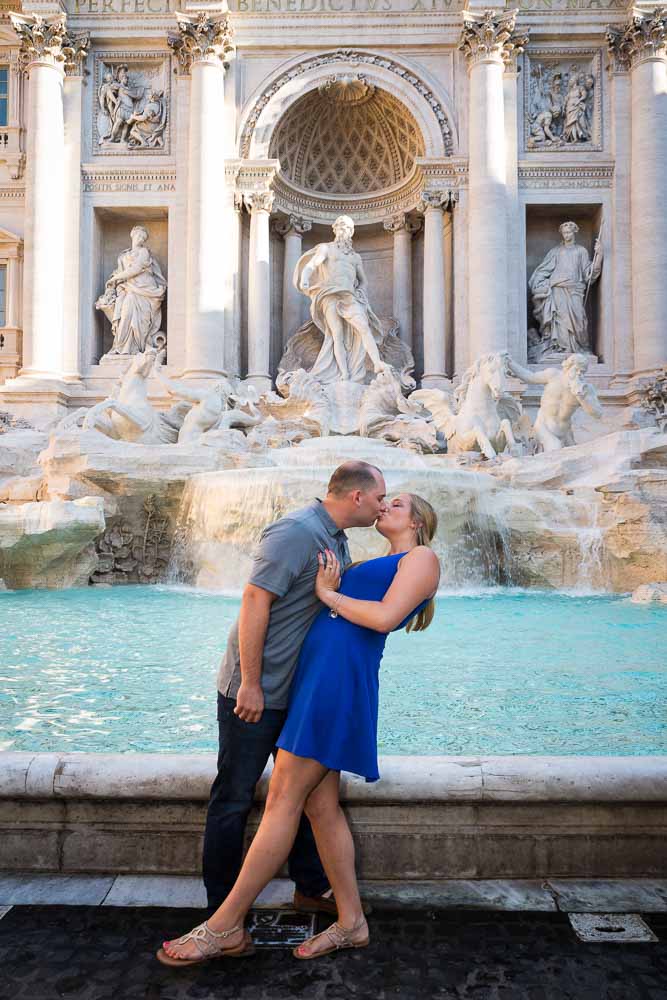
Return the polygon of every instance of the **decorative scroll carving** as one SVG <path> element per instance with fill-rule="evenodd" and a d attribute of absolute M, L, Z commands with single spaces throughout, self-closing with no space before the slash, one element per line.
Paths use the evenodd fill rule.
<path fill-rule="evenodd" d="M 312 229 L 312 222 L 302 217 L 290 213 L 288 216 L 281 216 L 275 219 L 273 223 L 273 228 L 275 232 L 283 238 L 293 232 L 301 236 Z"/>
<path fill-rule="evenodd" d="M 26 15 L 10 13 L 10 20 L 13 28 L 20 40 L 19 65 L 22 70 L 26 70 L 30 63 L 36 60 L 48 61 L 56 65 L 62 65 L 65 71 L 72 73 L 79 71 L 88 53 L 90 42 L 89 32 L 67 33 L 66 17 L 64 13 L 46 17 L 39 15 Z"/>
<path fill-rule="evenodd" d="M 258 211 L 264 211 L 270 213 L 272 209 L 275 195 L 272 191 L 264 190 L 266 191 L 255 191 L 244 194 L 244 201 L 248 210 L 252 213 Z"/>
<path fill-rule="evenodd" d="M 602 150 L 601 50 L 585 52 L 569 50 L 555 54 L 532 50 L 526 55 L 525 71 L 525 115 L 524 126 L 525 148 L 551 151 Z"/>
<path fill-rule="evenodd" d="M 402 213 L 384 220 L 383 227 L 386 231 L 394 233 L 404 230 L 411 236 L 418 232 L 421 227 L 421 219 L 413 215 Z"/>
<path fill-rule="evenodd" d="M 439 124 L 447 156 L 453 154 L 453 143 L 447 115 L 444 109 L 428 86 L 411 72 L 392 59 L 382 56 L 353 49 L 340 49 L 323 55 L 315 56 L 305 60 L 279 76 L 267 90 L 259 97 L 245 123 L 240 140 L 240 156 L 248 159 L 253 134 L 258 120 L 264 109 L 276 93 L 287 83 L 311 70 L 344 62 L 378 67 L 398 76 L 415 89 L 431 108 Z"/>
<path fill-rule="evenodd" d="M 228 12 L 213 17 L 205 12 L 192 16 L 175 12 L 179 34 L 175 35 L 168 35 L 168 43 L 178 58 L 182 72 L 189 75 L 193 63 L 204 60 L 223 61 L 228 53 L 234 50 L 233 33 Z"/>
<path fill-rule="evenodd" d="M 649 13 L 635 13 L 628 24 L 624 26 L 609 26 L 606 35 L 610 55 L 616 66 L 626 70 L 646 59 L 658 57 L 667 57 L 667 8 L 660 7 Z"/>
<path fill-rule="evenodd" d="M 430 209 L 436 208 L 445 210 L 454 200 L 452 192 L 436 189 L 427 189 L 422 191 L 417 209 L 423 215 Z"/>
<path fill-rule="evenodd" d="M 458 48 L 462 51 L 471 67 L 478 61 L 491 59 L 500 60 L 507 65 L 521 53 L 528 41 L 528 31 L 515 31 L 518 9 L 498 12 L 487 8 L 481 15 L 464 11 L 464 23 L 460 42 Z"/>

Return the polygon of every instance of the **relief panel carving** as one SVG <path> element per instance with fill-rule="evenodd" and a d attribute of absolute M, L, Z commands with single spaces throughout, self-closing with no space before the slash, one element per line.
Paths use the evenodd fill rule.
<path fill-rule="evenodd" d="M 573 49 L 566 50 L 531 49 L 525 56 L 524 75 L 524 147 L 527 151 L 568 152 L 602 150 L 602 69 L 601 50 Z"/>
<path fill-rule="evenodd" d="M 98 53 L 95 60 L 95 95 L 93 113 L 92 151 L 94 155 L 126 155 L 134 153 L 144 154 L 148 152 L 168 153 L 170 143 L 170 84 L 169 59 L 164 52 L 154 53 L 128 52 Z"/>

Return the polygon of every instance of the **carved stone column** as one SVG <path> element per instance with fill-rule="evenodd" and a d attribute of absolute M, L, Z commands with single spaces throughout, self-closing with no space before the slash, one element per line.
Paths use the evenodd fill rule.
<path fill-rule="evenodd" d="M 527 33 L 515 33 L 516 11 L 499 12 L 487 10 L 480 14 L 464 12 L 464 26 L 459 46 L 467 59 L 469 75 L 469 237 L 468 258 L 470 262 L 469 331 L 472 359 L 484 353 L 504 350 L 508 348 L 507 305 L 508 261 L 507 214 L 507 159 L 503 77 L 506 64 L 521 51 L 527 40 Z"/>
<path fill-rule="evenodd" d="M 65 182 L 66 167 L 63 86 L 66 65 L 73 68 L 84 57 L 89 43 L 88 35 L 68 35 L 65 14 L 47 16 L 10 14 L 11 23 L 20 40 L 20 64 L 28 74 L 30 98 L 29 102 L 27 175 L 26 180 L 26 214 L 24 303 L 23 374 L 31 377 L 61 380 L 65 374 L 64 311 L 65 248 L 66 189 Z"/>
<path fill-rule="evenodd" d="M 667 359 L 667 200 L 665 184 L 667 158 L 667 9 L 659 8 L 652 12 L 634 14 L 627 25 L 609 28 L 607 35 L 611 55 L 617 63 L 630 69 L 632 94 L 631 165 L 631 214 L 634 365 L 637 370 L 650 370 L 660 367 Z"/>
<path fill-rule="evenodd" d="M 195 16 L 177 13 L 178 35 L 169 35 L 168 42 L 179 58 L 181 72 L 191 75 L 188 148 L 188 198 L 187 285 L 188 301 L 186 329 L 185 374 L 202 378 L 218 376 L 224 372 L 224 320 L 226 284 L 223 278 L 225 263 L 220 261 L 220 249 L 224 244 L 225 201 L 224 188 L 224 58 L 233 49 L 231 24 L 228 13 L 212 16 L 203 12 Z"/>
<path fill-rule="evenodd" d="M 269 221 L 274 198 L 273 192 L 266 190 L 245 195 L 245 201 L 251 215 L 248 275 L 248 306 L 247 311 L 248 333 L 248 368 L 247 381 L 254 385 L 260 393 L 271 390 L 270 359 L 270 240 Z"/>
<path fill-rule="evenodd" d="M 275 230 L 283 237 L 284 243 L 283 287 L 282 312 L 282 346 L 285 347 L 288 340 L 300 326 L 304 299 L 303 295 L 296 287 L 293 280 L 296 264 L 302 254 L 302 236 L 312 229 L 312 223 L 306 219 L 293 215 L 279 219 L 275 222 Z"/>
<path fill-rule="evenodd" d="M 447 379 L 445 367 L 445 333 L 446 315 L 444 257 L 443 208 L 449 201 L 449 195 L 446 191 L 423 191 L 419 208 L 424 214 L 423 310 L 423 347 L 424 369 L 421 385 L 425 388 L 438 388 Z"/>
<path fill-rule="evenodd" d="M 69 380 L 80 380 L 83 354 L 81 315 L 81 292 L 80 271 L 81 249 L 81 152 L 83 128 L 83 89 L 86 57 L 88 53 L 89 39 L 88 34 L 78 39 L 76 50 L 66 64 L 66 74 L 64 82 L 65 177 L 65 201 L 66 209 L 64 235 L 64 357 L 63 362 L 65 377 Z"/>
<path fill-rule="evenodd" d="M 412 237 L 420 228 L 419 221 L 402 213 L 384 221 L 384 229 L 394 234 L 393 249 L 393 315 L 398 322 L 401 339 L 412 349 Z"/>

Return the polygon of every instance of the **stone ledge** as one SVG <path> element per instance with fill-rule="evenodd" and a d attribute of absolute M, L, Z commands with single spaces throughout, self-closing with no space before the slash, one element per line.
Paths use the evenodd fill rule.
<path fill-rule="evenodd" d="M 610 757 L 536 756 L 518 755 L 478 757 L 448 756 L 389 756 L 380 758 L 381 781 L 373 785 L 346 774 L 342 780 L 342 798 L 346 803 L 377 805 L 396 803 L 534 803 L 545 802 L 616 803 L 650 802 L 667 804 L 667 755 Z M 78 799 L 187 801 L 206 802 L 215 772 L 214 754 L 140 754 L 38 753 L 6 751 L 0 754 L 0 798 L 25 799 Z M 270 772 L 268 767 L 258 788 L 258 799 L 263 801 Z"/>

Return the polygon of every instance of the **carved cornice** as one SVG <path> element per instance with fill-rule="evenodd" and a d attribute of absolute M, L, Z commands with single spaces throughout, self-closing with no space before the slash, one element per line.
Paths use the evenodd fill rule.
<path fill-rule="evenodd" d="M 614 169 L 612 164 L 589 165 L 580 167 L 571 165 L 555 166 L 538 166 L 519 164 L 518 175 L 519 187 L 535 189 L 565 189 L 608 188 L 612 185 Z"/>
<path fill-rule="evenodd" d="M 293 214 L 285 216 L 281 216 L 274 220 L 273 227 L 275 232 L 284 238 L 293 233 L 300 237 L 312 229 L 312 222 L 304 217 Z"/>
<path fill-rule="evenodd" d="M 265 107 L 280 89 L 294 79 L 313 69 L 334 65 L 339 62 L 347 62 L 378 67 L 399 76 L 403 81 L 413 87 L 429 105 L 438 122 L 447 155 L 453 154 L 453 142 L 447 114 L 445 110 L 428 86 L 413 73 L 391 58 L 353 49 L 342 48 L 335 51 L 308 58 L 279 76 L 261 95 L 255 103 L 245 123 L 240 139 L 240 156 L 247 159 L 256 124 Z"/>
<path fill-rule="evenodd" d="M 383 225 L 384 229 L 395 234 L 400 232 L 404 232 L 411 236 L 418 232 L 421 227 L 421 219 L 415 216 L 405 213 L 401 213 L 384 220 Z"/>
<path fill-rule="evenodd" d="M 67 16 L 63 13 L 45 17 L 39 14 L 29 15 L 9 13 L 11 24 L 20 41 L 19 58 L 19 67 L 25 71 L 34 61 L 41 61 L 63 69 L 70 75 L 80 73 L 90 45 L 90 32 L 67 33 Z"/>
<path fill-rule="evenodd" d="M 529 31 L 515 31 L 518 9 L 498 12 L 492 9 L 487 9 L 480 15 L 468 11 L 464 11 L 464 23 L 460 42 L 458 47 L 466 57 L 469 69 L 480 62 L 495 61 L 508 65 L 522 52 L 528 41 Z"/>
<path fill-rule="evenodd" d="M 211 16 L 205 12 L 201 12 L 195 16 L 175 12 L 179 34 L 168 34 L 168 43 L 178 58 L 181 70 L 186 75 L 190 73 L 193 62 L 208 61 L 224 64 L 225 57 L 234 49 L 233 33 L 228 12 L 215 16 Z"/>
<path fill-rule="evenodd" d="M 667 58 L 667 8 L 661 7 L 649 13 L 635 13 L 627 25 L 608 26 L 606 34 L 608 48 L 614 70 L 627 70 L 647 59 Z"/>

